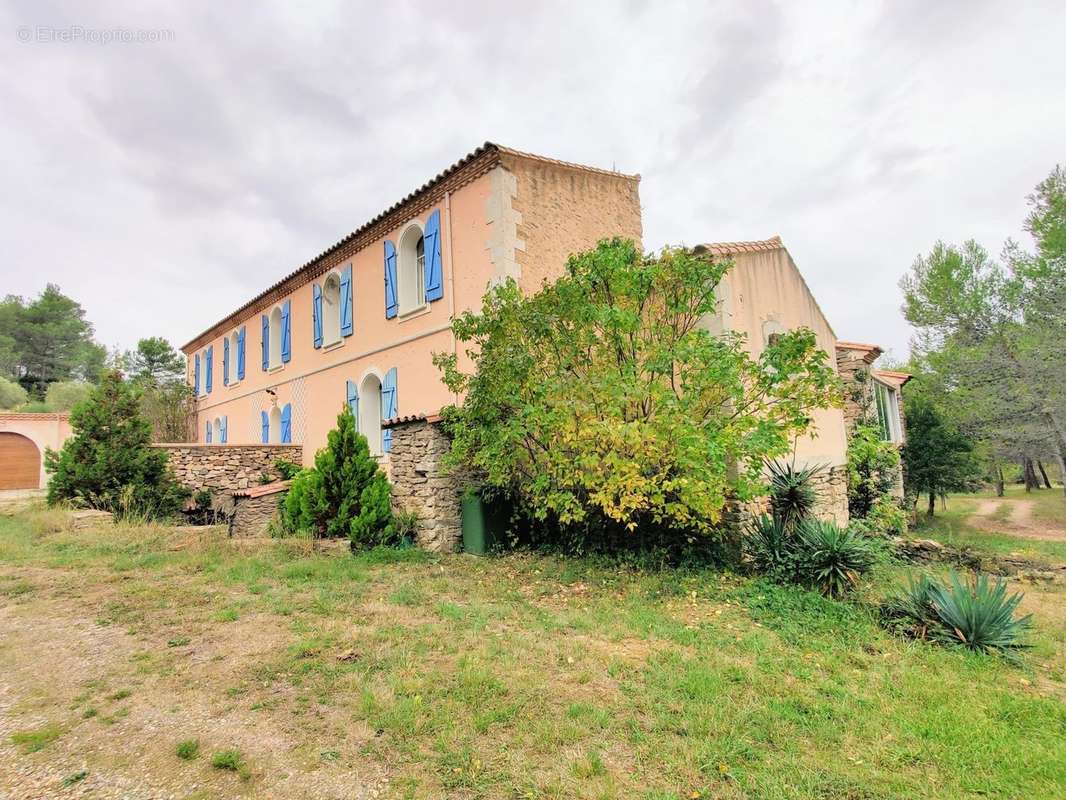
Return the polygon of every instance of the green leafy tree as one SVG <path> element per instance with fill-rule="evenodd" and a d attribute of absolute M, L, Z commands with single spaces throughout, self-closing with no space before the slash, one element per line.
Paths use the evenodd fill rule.
<path fill-rule="evenodd" d="M 74 300 L 62 294 L 57 286 L 50 284 L 34 301 L 25 304 L 21 298 L 10 296 L 0 305 L 0 360 L 13 361 L 13 375 L 23 387 L 39 398 L 44 396 L 47 386 L 55 381 L 75 379 L 95 381 L 103 368 L 107 351 L 93 340 L 93 326 L 86 320 L 84 309 Z"/>
<path fill-rule="evenodd" d="M 25 389 L 15 382 L 0 376 L 0 409 L 13 409 L 23 405 L 27 401 L 28 395 Z"/>
<path fill-rule="evenodd" d="M 975 456 L 973 443 L 955 426 L 950 423 L 929 397 L 917 391 L 912 380 L 912 391 L 905 397 L 905 414 L 907 421 L 907 439 L 903 452 L 905 482 L 908 492 L 916 496 L 922 493 L 928 494 L 928 516 L 934 516 L 936 498 L 954 491 L 965 491 L 973 488 L 981 473 L 981 467 Z"/>
<path fill-rule="evenodd" d="M 151 428 L 153 442 L 184 442 L 193 440 L 194 412 L 195 397 L 192 388 L 183 380 L 168 380 L 159 382 L 152 380 L 135 380 L 133 384 L 138 396 L 140 412 Z"/>
<path fill-rule="evenodd" d="M 58 381 L 49 385 L 45 397 L 45 404 L 52 410 L 58 412 L 70 411 L 79 403 L 88 398 L 92 391 L 92 385 L 82 381 Z"/>
<path fill-rule="evenodd" d="M 175 350 L 164 337 L 148 337 L 139 340 L 135 351 L 126 354 L 125 358 L 129 366 L 131 378 L 141 381 L 152 381 L 158 383 L 177 380 L 184 380 L 185 370 L 185 358 Z"/>
<path fill-rule="evenodd" d="M 282 508 L 283 521 L 288 529 L 307 532 L 316 537 L 349 537 L 354 547 L 391 543 L 394 538 L 390 505 L 390 489 L 387 479 L 370 453 L 366 437 L 356 431 L 355 419 L 346 405 L 337 418 L 337 427 L 328 434 L 326 447 L 315 453 L 315 467 L 303 470 L 294 478 Z"/>
<path fill-rule="evenodd" d="M 71 413 L 72 434 L 58 452 L 49 449 L 46 453 L 46 466 L 51 475 L 48 490 L 48 501 L 52 504 L 62 501 L 112 511 L 119 515 L 133 514 L 154 517 L 165 517 L 178 511 L 188 492 L 178 484 L 168 468 L 166 451 L 150 447 L 151 428 L 139 413 L 137 395 L 118 371 L 106 374 L 87 400 L 77 405 Z"/>
<path fill-rule="evenodd" d="M 465 343 L 475 371 L 465 373 L 454 353 L 434 356 L 450 391 L 466 396 L 462 405 L 445 410 L 448 427 L 454 437 L 450 463 L 476 468 L 490 487 L 508 492 L 539 520 L 576 528 L 597 520 L 622 534 L 647 527 L 708 534 L 716 527 L 728 497 L 751 498 L 764 493 L 763 461 L 786 454 L 794 437 L 810 429 L 810 410 L 839 402 L 838 378 L 811 331 L 803 329 L 776 336 L 756 361 L 749 355 L 743 336 L 734 332 L 712 335 L 706 320 L 717 310 L 715 290 L 729 263 L 686 249 L 665 249 L 660 256 L 644 256 L 632 242 L 616 239 L 569 258 L 565 276 L 527 297 L 512 280 L 487 293 L 481 314 L 465 313 L 452 324 L 457 339 Z"/>

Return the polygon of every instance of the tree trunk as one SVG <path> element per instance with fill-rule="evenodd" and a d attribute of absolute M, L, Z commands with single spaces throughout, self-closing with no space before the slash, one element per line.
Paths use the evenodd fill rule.
<path fill-rule="evenodd" d="M 1053 488 L 1053 486 L 1044 467 L 1044 466 L 1039 459 L 1036 463 L 1046 488 L 1051 489 Z"/>
<path fill-rule="evenodd" d="M 927 516 L 931 518 L 935 515 L 935 508 L 936 492 L 931 489 L 929 493 Z"/>
<path fill-rule="evenodd" d="M 1030 492 L 1034 487 L 1040 489 L 1039 485 L 1035 477 L 1035 473 L 1032 460 L 1027 456 L 1023 457 L 1022 468 L 1024 482 L 1026 493 Z"/>
<path fill-rule="evenodd" d="M 1066 492 L 1066 432 L 1063 425 L 1055 413 L 1048 412 L 1047 418 L 1055 434 L 1056 454 L 1060 470 L 1060 479 L 1062 482 L 1064 495 Z"/>
<path fill-rule="evenodd" d="M 1002 465 L 997 465 L 997 479 L 995 483 L 997 497 L 1003 497 L 1005 492 L 1005 483 Z"/>

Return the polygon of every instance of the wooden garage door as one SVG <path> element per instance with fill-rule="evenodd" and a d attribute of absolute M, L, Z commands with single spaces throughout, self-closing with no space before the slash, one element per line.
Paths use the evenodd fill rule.
<path fill-rule="evenodd" d="M 40 456 L 36 445 L 30 440 L 22 435 L 8 432 L 0 432 L 0 489 L 35 489 L 39 487 Z"/>

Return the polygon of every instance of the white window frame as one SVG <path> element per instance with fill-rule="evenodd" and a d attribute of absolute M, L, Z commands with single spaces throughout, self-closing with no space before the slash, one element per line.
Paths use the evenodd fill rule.
<path fill-rule="evenodd" d="M 419 221 L 413 221 L 405 227 L 398 240 L 397 263 L 397 293 L 398 313 L 400 317 L 410 315 L 427 308 L 428 304 L 425 299 L 425 250 L 424 227 Z M 423 242 L 423 252 L 421 258 L 416 254 L 419 240 Z"/>
<path fill-rule="evenodd" d="M 234 328 L 228 336 L 229 346 L 229 355 L 228 364 L 224 365 L 229 370 L 225 370 L 224 383 L 231 389 L 239 383 L 237 363 L 239 346 L 238 329 Z"/>
<path fill-rule="evenodd" d="M 331 271 L 322 282 L 321 297 L 321 305 L 322 345 L 324 349 L 329 348 L 342 342 L 343 338 L 341 334 L 341 309 L 342 305 L 341 290 L 341 275 L 336 271 Z M 328 299 L 332 291 L 333 299 Z M 335 286 L 335 292 L 330 288 Z"/>
<path fill-rule="evenodd" d="M 898 389 L 875 378 L 874 383 L 874 402 L 878 417 L 878 421 L 882 428 L 882 433 L 888 442 L 901 443 L 903 439 Z"/>
<path fill-rule="evenodd" d="M 268 444 L 281 444 L 281 409 L 275 403 L 272 407 L 268 415 L 269 424 L 268 433 Z"/>
<path fill-rule="evenodd" d="M 383 455 L 383 433 L 381 416 L 383 375 L 376 369 L 370 369 L 361 377 L 357 386 L 359 394 L 359 430 L 367 439 L 371 455 L 378 457 Z"/>
<path fill-rule="evenodd" d="M 275 305 L 269 315 L 269 334 L 268 371 L 279 370 L 283 366 L 282 355 L 282 311 L 280 305 Z"/>

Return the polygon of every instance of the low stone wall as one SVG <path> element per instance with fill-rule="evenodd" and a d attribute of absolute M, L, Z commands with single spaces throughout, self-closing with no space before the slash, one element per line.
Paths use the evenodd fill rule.
<path fill-rule="evenodd" d="M 849 518 L 847 492 L 847 467 L 843 465 L 821 470 L 811 481 L 818 496 L 813 513 L 817 518 L 834 522 L 841 526 L 848 525 Z"/>
<path fill-rule="evenodd" d="M 195 493 L 205 489 L 215 494 L 227 493 L 259 484 L 261 475 L 265 473 L 277 477 L 274 467 L 275 461 L 284 460 L 300 464 L 303 456 L 302 446 L 298 444 L 288 445 L 234 445 L 177 443 L 173 444 L 157 444 L 153 446 L 167 450 L 171 468 L 180 482 Z"/>
<path fill-rule="evenodd" d="M 450 441 L 442 431 L 437 417 L 417 417 L 393 421 L 388 425 L 392 430 L 392 448 L 390 456 L 390 469 L 392 484 L 392 503 L 395 511 L 415 512 L 419 518 L 416 539 L 419 546 L 436 551 L 453 551 L 460 548 L 462 539 L 460 501 L 468 482 L 464 475 L 446 470 L 443 465 L 443 458 L 450 448 Z"/>
<path fill-rule="evenodd" d="M 267 535 L 270 523 L 276 516 L 279 504 L 285 496 L 290 484 L 287 480 L 234 492 L 232 498 L 232 510 L 229 516 L 229 535 L 233 537 L 262 537 Z"/>

